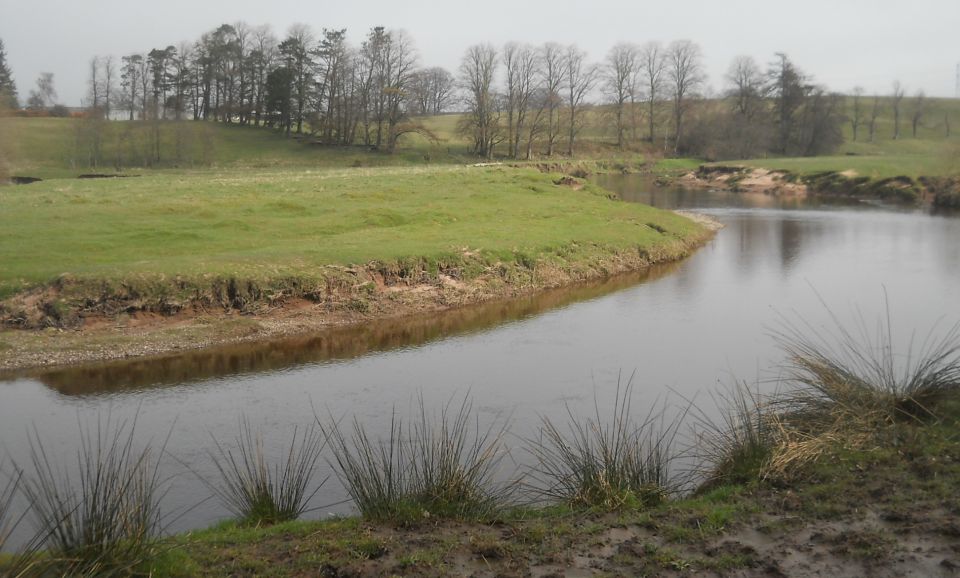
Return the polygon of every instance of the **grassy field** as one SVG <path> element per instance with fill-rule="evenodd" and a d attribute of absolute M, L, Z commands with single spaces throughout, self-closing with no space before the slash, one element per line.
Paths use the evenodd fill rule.
<path fill-rule="evenodd" d="M 881 98 L 881 115 L 877 119 L 874 142 L 869 142 L 868 128 L 865 124 L 860 127 L 857 141 L 853 141 L 853 131 L 849 122 L 842 125 L 845 141 L 834 155 L 817 157 L 748 159 L 717 164 L 735 164 L 787 171 L 801 175 L 829 171 L 841 172 L 854 171 L 860 176 L 882 179 L 903 175 L 914 179 L 923 176 L 932 177 L 960 175 L 960 99 L 931 99 L 927 100 L 928 112 L 919 125 L 916 138 L 912 135 L 910 117 L 913 105 L 912 99 L 904 99 L 900 138 L 894 141 L 894 125 L 891 101 L 887 98 Z M 872 104 L 872 96 L 863 100 L 864 114 L 868 114 Z M 848 97 L 846 101 L 847 114 L 852 116 L 852 99 Z M 946 133 L 946 119 L 952 127 L 950 137 Z"/>
<path fill-rule="evenodd" d="M 141 173 L 155 168 L 187 170 L 194 168 L 296 168 L 402 166 L 433 164 L 465 164 L 477 161 L 470 153 L 468 141 L 457 131 L 458 113 L 416 119 L 437 137 L 433 141 L 415 133 L 403 137 L 395 154 L 378 153 L 362 146 L 344 148 L 313 145 L 298 138 L 286 138 L 275 131 L 211 123 L 160 123 L 161 161 L 148 161 L 148 153 L 155 138 L 152 127 L 122 122 L 107 123 L 100 127 L 104 164 L 98 170 L 109 173 L 119 161 L 123 170 Z M 882 178 L 897 176 L 941 176 L 960 172 L 960 99 L 927 99 L 927 111 L 914 139 L 910 124 L 914 101 L 905 99 L 900 140 L 894 140 L 891 103 L 883 98 L 874 141 L 869 143 L 866 125 L 860 128 L 858 141 L 854 142 L 849 121 L 842 126 L 846 141 L 834 155 L 814 158 L 770 158 L 746 160 L 745 164 L 802 173 L 854 170 L 861 175 Z M 89 166 L 90 123 L 67 119 L 38 118 L 0 118 L 0 139 L 6 143 L 12 174 L 49 178 L 72 177 L 83 172 L 92 172 Z M 579 136 L 578 157 L 582 159 L 623 159 L 634 164 L 665 155 L 658 147 L 641 142 L 633 152 L 621 153 L 614 148 L 610 114 L 605 106 L 586 111 L 584 125 Z M 863 105 L 869 113 L 872 98 L 866 98 Z M 664 127 L 669 116 L 665 111 L 660 121 Z M 853 101 L 847 98 L 847 111 L 850 115 Z M 562 137 L 557 150 L 566 150 Z M 953 130 L 947 137 L 947 122 Z"/>
<path fill-rule="evenodd" d="M 697 229 L 690 221 L 665 212 L 632 204 L 613 202 L 592 186 L 580 191 L 553 184 L 556 177 L 530 170 L 471 168 L 396 168 L 299 171 L 262 170 L 197 171 L 122 179 L 53 180 L 0 191 L 0 295 L 8 296 L 27 287 L 48 283 L 64 273 L 83 278 L 123 279 L 128 276 L 179 276 L 227 275 L 260 279 L 310 273 L 325 265 L 422 258 L 432 262 L 456 258 L 465 251 L 482 252 L 490 261 L 528 259 L 567 249 L 572 245 L 620 248 L 654 246 L 665 238 L 646 223 L 654 223 L 680 238 Z"/>

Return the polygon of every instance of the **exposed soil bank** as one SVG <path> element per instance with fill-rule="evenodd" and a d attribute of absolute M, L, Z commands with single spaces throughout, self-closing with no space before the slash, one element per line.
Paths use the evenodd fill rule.
<path fill-rule="evenodd" d="M 201 280 L 169 279 L 135 280 L 117 284 L 62 277 L 53 284 L 17 295 L 0 303 L 0 319 L 9 328 L 0 332 L 0 372 L 156 355 L 234 343 L 249 342 L 313 333 L 377 319 L 416 315 L 490 301 L 508 299 L 574 283 L 642 270 L 652 265 L 682 259 L 711 238 L 720 225 L 704 216 L 684 214 L 702 225 L 695 233 L 685 237 L 662 230 L 663 241 L 651 248 L 614 249 L 572 245 L 535 259 L 490 263 L 482 256 L 466 250 L 457 262 L 435 263 L 414 259 L 391 263 L 375 262 L 353 267 L 328 266 L 314 278 L 253 279 L 215 278 Z"/>
<path fill-rule="evenodd" d="M 696 171 L 687 173 L 676 179 L 673 184 L 689 188 L 706 188 L 746 193 L 756 193 L 783 196 L 806 196 L 810 195 L 856 199 L 876 199 L 884 201 L 908 204 L 922 203 L 945 208 L 960 207 L 960 177 L 920 177 L 916 179 L 906 176 L 877 179 L 858 175 L 855 171 L 834 172 L 830 171 L 799 175 L 786 171 L 730 165 L 703 165 Z"/>

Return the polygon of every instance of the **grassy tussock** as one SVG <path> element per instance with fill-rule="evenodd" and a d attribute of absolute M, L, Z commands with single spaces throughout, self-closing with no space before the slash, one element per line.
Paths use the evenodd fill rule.
<path fill-rule="evenodd" d="M 783 382 L 787 389 L 780 395 L 765 397 L 741 384 L 722 400 L 720 422 L 701 421 L 696 443 L 707 466 L 704 488 L 727 482 L 746 482 L 757 479 L 789 481 L 837 446 L 860 447 L 876 440 L 905 421 L 919 423 L 939 419 L 938 407 L 960 390 L 960 325 L 955 325 L 938 337 L 932 330 L 916 347 L 913 339 L 904 352 L 896 349 L 889 313 L 871 331 L 861 317 L 850 330 L 831 313 L 833 326 L 821 331 L 806 323 L 787 323 L 773 336 L 787 357 Z"/>
<path fill-rule="evenodd" d="M 807 324 L 787 327 L 774 336 L 788 358 L 787 381 L 791 388 L 780 401 L 785 414 L 811 423 L 813 427 L 827 428 L 844 423 L 870 427 L 905 420 L 922 420 L 936 417 L 935 408 L 946 396 L 957 391 L 960 380 L 960 325 L 955 325 L 939 337 L 931 331 L 915 351 L 913 339 L 905 352 L 895 350 L 892 325 L 888 314 L 871 332 L 861 318 L 851 331 L 834 317 L 834 329 L 822 332 Z"/>
<path fill-rule="evenodd" d="M 268 525 L 296 519 L 306 510 L 307 504 L 326 480 L 321 481 L 312 492 L 308 492 L 318 460 L 326 443 L 325 438 L 314 425 L 306 429 L 299 435 L 295 427 L 288 449 L 282 460 L 271 464 L 266 457 L 261 431 L 254 432 L 248 420 L 241 421 L 241 431 L 235 441 L 236 449 L 226 448 L 214 438 L 215 451 L 210 452 L 210 458 L 220 475 L 219 483 L 207 483 L 220 500 L 242 523 L 254 525 Z"/>
<path fill-rule="evenodd" d="M 655 406 L 650 408 L 644 419 L 638 421 L 632 412 L 632 380 L 622 387 L 618 384 L 612 415 L 607 420 L 601 417 L 599 405 L 595 404 L 595 414 L 592 419 L 582 420 L 576 418 L 568 408 L 569 422 L 564 429 L 548 418 L 543 418 L 538 438 L 527 441 L 527 446 L 535 461 L 530 474 L 531 481 L 528 485 L 532 494 L 542 499 L 565 502 L 572 505 L 609 510 L 655 506 L 665 500 L 672 490 L 670 465 L 674 458 L 673 443 L 682 417 L 665 426 L 663 420 L 664 410 Z"/>
<path fill-rule="evenodd" d="M 694 453 L 702 465 L 698 468 L 704 480 L 700 488 L 701 492 L 721 485 L 748 483 L 759 479 L 772 456 L 779 435 L 782 431 L 781 425 L 771 405 L 771 400 L 759 391 L 759 386 L 753 389 L 747 382 L 737 382 L 735 386 L 710 397 L 719 410 L 719 418 L 711 418 L 706 411 L 696 407 L 693 426 Z"/>
<path fill-rule="evenodd" d="M 30 442 L 31 467 L 24 475 L 22 489 L 47 550 L 47 555 L 41 562 L 49 573 L 74 576 L 127 574 L 156 554 L 161 519 L 158 504 L 163 490 L 157 462 L 150 446 L 138 447 L 134 442 L 135 422 L 114 425 L 108 417 L 104 423 L 98 419 L 95 427 L 81 430 L 75 471 L 64 471 L 55 465 L 38 433 L 34 432 Z"/>
<path fill-rule="evenodd" d="M 408 524 L 432 517 L 466 520 L 488 520 L 496 518 L 512 492 L 512 486 L 495 483 L 505 452 L 503 441 L 506 424 L 482 429 L 470 403 L 466 398 L 457 408 L 448 402 L 437 416 L 427 411 L 423 399 L 419 399 L 419 413 L 408 427 L 394 411 L 392 415 L 387 439 L 374 440 L 356 419 L 350 432 L 331 419 L 333 425 L 321 426 L 330 440 L 334 466 L 340 479 L 364 518 Z"/>

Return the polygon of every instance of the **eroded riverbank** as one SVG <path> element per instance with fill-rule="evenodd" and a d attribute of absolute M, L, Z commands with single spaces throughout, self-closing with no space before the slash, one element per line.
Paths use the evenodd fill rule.
<path fill-rule="evenodd" d="M 507 301 L 549 290 L 649 269 L 653 266 L 683 259 L 711 238 L 721 226 L 715 219 L 690 212 L 679 213 L 698 224 L 691 235 L 677 236 L 664 231 L 665 241 L 649 248 L 613 249 L 594 247 L 585 251 L 573 246 L 528 266 L 490 267 L 472 279 L 459 279 L 450 273 L 418 271 L 416 275 L 386 272 L 380 263 L 359 267 L 338 267 L 334 273 L 345 280 L 319 298 L 281 297 L 245 311 L 192 306 L 168 315 L 146 312 L 92 315 L 81 320 L 76 327 L 33 330 L 6 330 L 0 333 L 0 372 L 9 375 L 31 368 L 65 366 L 132 358 L 159 356 L 243 343 L 254 343 L 298 336 L 309 336 L 384 320 L 429 315 L 485 303 Z"/>

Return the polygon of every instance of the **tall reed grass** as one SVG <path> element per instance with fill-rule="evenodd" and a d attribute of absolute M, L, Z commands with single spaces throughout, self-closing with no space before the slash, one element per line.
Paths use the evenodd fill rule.
<path fill-rule="evenodd" d="M 720 485 L 748 483 L 762 478 L 778 442 L 781 426 L 774 408 L 774 397 L 761 394 L 759 382 L 754 388 L 745 382 L 737 382 L 732 386 L 711 396 L 712 407 L 709 411 L 695 405 L 692 414 L 693 447 L 691 452 L 697 460 L 697 472 L 701 480 L 700 491 Z"/>
<path fill-rule="evenodd" d="M 526 445 L 535 462 L 531 469 L 528 489 L 536 498 L 564 502 L 574 505 L 608 510 L 615 509 L 653 507 L 664 501 L 676 487 L 671 479 L 670 466 L 675 457 L 674 442 L 685 412 L 670 423 L 665 422 L 666 408 L 660 404 L 651 405 L 643 419 L 637 419 L 632 412 L 633 377 L 623 386 L 618 382 L 612 413 L 608 419 L 602 418 L 599 405 L 595 399 L 593 419 L 577 419 L 567 406 L 569 421 L 566 428 L 562 428 L 549 418 L 543 418 L 538 437 L 528 440 Z"/>
<path fill-rule="evenodd" d="M 419 397 L 419 409 L 409 428 L 393 410 L 386 438 L 374 440 L 356 418 L 348 431 L 334 420 L 329 420 L 332 425 L 322 426 L 330 440 L 336 472 L 361 514 L 368 519 L 410 524 L 428 518 L 448 518 L 464 520 L 489 520 L 497 517 L 512 493 L 512 484 L 498 482 L 497 478 L 506 449 L 503 443 L 506 423 L 482 428 L 470 402 L 465 397 L 458 408 L 448 401 L 438 416 L 427 411 L 423 397 Z"/>
<path fill-rule="evenodd" d="M 12 504 L 21 480 L 22 472 L 15 471 L 7 480 L 0 492 L 0 552 L 4 551 L 8 540 L 13 531 L 19 523 L 22 516 L 18 517 L 13 516 L 12 509 Z"/>
<path fill-rule="evenodd" d="M 205 482 L 228 509 L 245 524 L 268 525 L 295 519 L 304 513 L 310 500 L 320 490 L 326 478 L 309 491 L 319 458 L 326 443 L 325 435 L 313 424 L 298 435 L 298 429 L 294 428 L 290 443 L 282 460 L 271 464 L 267 459 L 261 431 L 254 432 L 248 420 L 242 419 L 239 433 L 235 441 L 236 449 L 227 449 L 214 438 L 215 450 L 209 455 L 220 476 L 219 483 Z"/>
<path fill-rule="evenodd" d="M 852 324 L 845 324 L 826 306 L 832 323 L 821 330 L 804 320 L 781 319 L 781 326 L 772 336 L 786 357 L 779 383 L 784 389 L 776 395 L 764 396 L 742 383 L 721 400 L 721 417 L 718 423 L 700 419 L 697 446 L 708 466 L 704 487 L 726 482 L 742 483 L 756 478 L 787 480 L 804 473 L 804 468 L 838 445 L 855 446 L 877 441 L 894 430 L 900 421 L 921 422 L 938 418 L 938 405 L 960 391 L 960 325 L 955 325 L 939 335 L 933 329 L 919 342 L 912 336 L 905 348 L 898 348 L 889 311 L 871 328 L 859 315 Z"/>
<path fill-rule="evenodd" d="M 814 427 L 823 428 L 845 423 L 882 425 L 904 419 L 921 420 L 936 417 L 936 406 L 946 396 L 956 392 L 960 386 L 960 325 L 954 325 L 938 337 L 932 329 L 917 346 L 913 337 L 904 351 L 896 350 L 889 310 L 871 331 L 861 317 L 849 329 L 831 312 L 833 326 L 820 331 L 807 322 L 785 323 L 782 329 L 774 334 L 774 338 L 787 356 L 786 381 L 790 388 L 781 401 L 781 411 L 787 415 L 802 417 Z"/>
<path fill-rule="evenodd" d="M 98 417 L 96 425 L 80 429 L 80 445 L 76 455 L 76 469 L 67 470 L 57 466 L 36 429 L 30 439 L 30 468 L 25 471 L 22 489 L 48 552 L 43 561 L 46 573 L 69 576 L 120 575 L 131 572 L 156 554 L 161 518 L 158 504 L 163 492 L 158 461 L 150 445 L 135 445 L 136 418 L 115 425 L 108 416 L 105 421 Z"/>
<path fill-rule="evenodd" d="M 22 479 L 22 472 L 15 469 L 11 474 L 0 491 L 0 577 L 7 578 L 21 578 L 29 575 L 37 563 L 37 555 L 41 542 L 40 536 L 36 534 L 11 551 L 7 552 L 8 543 L 13 533 L 19 526 L 28 512 L 14 513 L 14 500 L 20 487 Z"/>

